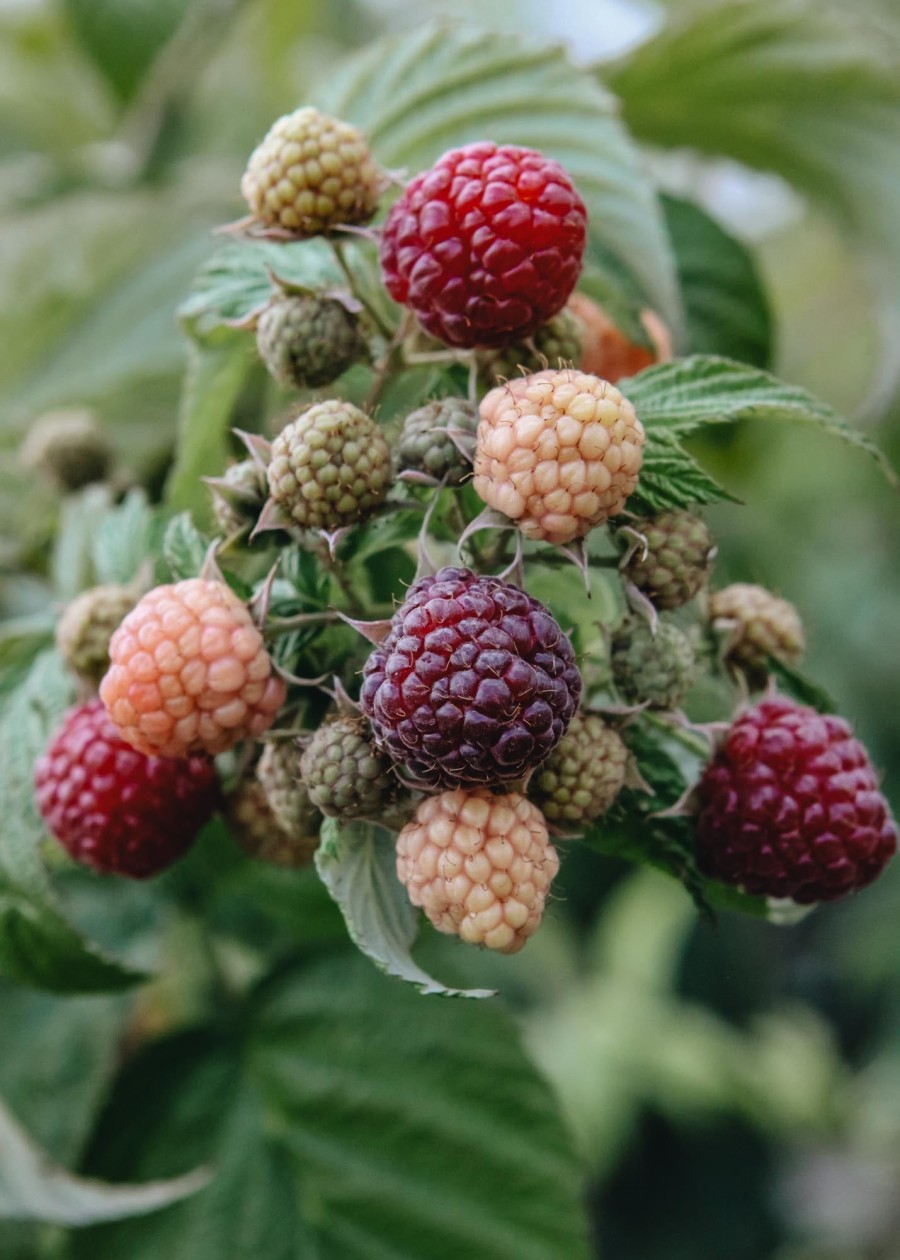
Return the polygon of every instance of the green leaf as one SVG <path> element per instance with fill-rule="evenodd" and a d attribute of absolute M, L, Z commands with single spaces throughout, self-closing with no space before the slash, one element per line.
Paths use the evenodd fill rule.
<path fill-rule="evenodd" d="M 671 241 L 674 249 L 687 326 L 687 344 L 691 352 L 726 356 L 760 368 L 767 368 L 772 358 L 772 314 L 754 259 L 746 247 L 727 233 L 704 211 L 690 202 L 665 195 L 661 200 Z"/>
<path fill-rule="evenodd" d="M 323 824 L 315 861 L 319 875 L 341 910 L 352 940 L 384 972 L 414 985 L 424 994 L 480 998 L 494 996 L 490 990 L 459 990 L 447 988 L 429 976 L 414 963 L 410 952 L 417 933 L 418 916 L 396 874 L 395 834 L 383 827 L 369 823 L 341 824 L 329 817 Z"/>
<path fill-rule="evenodd" d="M 110 509 L 111 497 L 109 488 L 103 483 L 89 486 L 78 494 L 66 497 L 63 501 L 58 530 L 51 562 L 51 577 L 56 596 L 68 601 L 86 588 L 95 584 L 94 550 L 97 537 Z"/>
<path fill-rule="evenodd" d="M 126 1069 L 99 1128 L 89 1164 L 91 1173 L 139 1178 L 172 1176 L 192 1164 L 210 1163 L 218 1174 L 210 1186 L 192 1199 L 144 1220 L 95 1228 L 74 1238 L 74 1260 L 153 1260 L 172 1254 L 191 1260 L 220 1260 L 223 1255 L 269 1256 L 276 1260 L 457 1260 L 461 1257 L 514 1257 L 518 1260 L 586 1260 L 588 1253 L 580 1171 L 552 1095 L 521 1050 L 515 1024 L 497 1004 L 423 1002 L 408 989 L 379 976 L 363 962 L 345 953 L 274 979 L 257 994 L 247 1018 L 232 1022 L 237 1046 L 200 1033 L 182 1035 L 140 1054 Z"/>
<path fill-rule="evenodd" d="M 733 499 L 731 495 L 703 470 L 673 432 L 660 428 L 648 428 L 644 451 L 644 457 L 637 489 L 629 499 L 629 509 L 640 512 L 654 513 L 676 508 L 685 508 L 700 504 Z"/>
<path fill-rule="evenodd" d="M 150 553 L 154 516 L 143 489 L 130 490 L 122 503 L 108 512 L 97 530 L 92 549 L 93 565 L 97 581 L 103 583 L 125 584 L 132 580 Z"/>
<path fill-rule="evenodd" d="M 5 622 L 0 631 L 0 695 L 13 689 L 21 683 L 39 653 L 53 644 L 55 619 L 49 614 L 36 614 L 14 618 Z"/>
<path fill-rule="evenodd" d="M 886 458 L 871 440 L 807 390 L 784 382 L 767 372 L 719 357 L 697 355 L 652 366 L 634 377 L 620 382 L 622 390 L 633 403 L 644 426 L 651 433 L 661 428 L 678 437 L 683 437 L 709 426 L 736 423 L 743 420 L 754 419 L 809 425 L 838 438 L 874 457 L 891 481 L 894 477 Z"/>
<path fill-rule="evenodd" d="M 189 0 L 65 0 L 65 7 L 81 43 L 98 68 L 103 73 L 122 100 L 128 100 L 134 95 L 144 76 L 158 54 L 177 29 L 189 8 Z"/>
<path fill-rule="evenodd" d="M 251 353 L 252 341 L 246 335 L 230 332 L 209 340 L 202 345 L 191 342 L 181 401 L 176 457 L 166 485 L 166 503 L 173 510 L 188 508 L 209 516 L 209 493 L 201 477 L 222 474 L 228 459 L 228 429 L 236 402 L 249 374 L 253 361 Z"/>
<path fill-rule="evenodd" d="M 197 576 L 200 572 L 210 544 L 209 540 L 193 524 L 190 512 L 185 511 L 172 518 L 167 525 L 162 544 L 162 557 L 172 581 L 178 581 Z"/>
<path fill-rule="evenodd" d="M 206 1170 L 198 1170 L 177 1179 L 137 1186 L 111 1185 L 78 1177 L 53 1162 L 41 1148 L 35 1144 L 1 1101 L 0 1103 L 0 1218 L 39 1221 L 74 1227 L 146 1214 L 192 1195 L 209 1181 L 210 1175 Z"/>
<path fill-rule="evenodd" d="M 839 707 L 836 702 L 823 687 L 775 657 L 769 657 L 766 668 L 777 680 L 782 691 L 800 702 L 813 708 L 822 713 L 830 714 L 839 713 Z"/>
<path fill-rule="evenodd" d="M 561 48 L 540 40 L 440 24 L 429 24 L 373 43 L 336 70 L 330 66 L 318 100 L 323 108 L 362 127 L 378 160 L 388 167 L 406 167 L 411 174 L 427 167 L 448 148 L 483 139 L 535 147 L 560 161 L 571 174 L 587 206 L 592 230 L 588 259 L 602 266 L 610 254 L 638 281 L 646 299 L 673 328 L 682 322 L 672 258 L 655 195 L 640 157 L 618 119 L 616 103 L 587 72 L 575 67 Z"/>

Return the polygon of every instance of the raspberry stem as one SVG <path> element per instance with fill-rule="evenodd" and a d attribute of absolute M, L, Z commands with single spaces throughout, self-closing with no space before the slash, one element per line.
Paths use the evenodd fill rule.
<path fill-rule="evenodd" d="M 369 317 L 382 335 L 389 341 L 393 340 L 396 330 L 391 328 L 361 290 L 354 274 L 346 259 L 343 244 L 332 236 L 328 236 L 328 241 L 337 263 L 353 295 L 360 303 Z"/>

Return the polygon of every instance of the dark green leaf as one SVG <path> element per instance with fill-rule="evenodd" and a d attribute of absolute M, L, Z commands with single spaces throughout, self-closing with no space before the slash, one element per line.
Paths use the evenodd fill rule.
<path fill-rule="evenodd" d="M 692 353 L 723 355 L 761 368 L 767 368 L 772 358 L 772 314 L 754 259 L 746 247 L 727 233 L 704 211 L 690 202 L 664 195 L 662 204 L 675 255 L 687 327 L 686 343 Z"/>
<path fill-rule="evenodd" d="M 424 1260 L 459 1260 L 461 1256 L 549 1260 L 586 1260 L 588 1252 L 579 1168 L 548 1088 L 522 1053 L 515 1025 L 496 1004 L 427 1002 L 346 953 L 275 980 L 259 994 L 249 1018 L 234 1023 L 241 1047 L 229 1046 L 198 1033 L 163 1043 L 133 1061 L 112 1098 L 89 1161 L 91 1173 L 135 1179 L 167 1177 L 203 1161 L 217 1169 L 214 1183 L 191 1200 L 142 1220 L 92 1229 L 73 1240 L 76 1260 L 153 1260 L 172 1254 L 191 1260 L 219 1260 L 228 1253 L 285 1260 Z"/>
<path fill-rule="evenodd" d="M 121 99 L 128 100 L 133 96 L 144 76 L 158 54 L 177 29 L 189 8 L 190 0 L 65 0 L 65 6 L 80 41 L 99 69 L 107 78 Z"/>
<path fill-rule="evenodd" d="M 322 825 L 320 845 L 314 856 L 318 873 L 342 912 L 352 941 L 384 972 L 416 986 L 422 993 L 479 998 L 494 996 L 490 990 L 459 990 L 447 988 L 427 975 L 413 960 L 410 952 L 417 933 L 418 915 L 396 875 L 395 833 L 371 823 L 342 824 L 328 817 Z"/>
<path fill-rule="evenodd" d="M 808 705 L 822 713 L 838 713 L 840 708 L 824 688 L 795 669 L 790 667 L 774 657 L 770 657 L 766 668 L 777 680 L 782 690 L 803 704 Z"/>

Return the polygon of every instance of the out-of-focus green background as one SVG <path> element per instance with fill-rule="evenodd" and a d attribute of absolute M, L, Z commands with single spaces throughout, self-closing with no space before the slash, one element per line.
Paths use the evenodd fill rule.
<path fill-rule="evenodd" d="M 722 86 L 721 136 L 711 119 L 692 152 L 690 104 L 709 44 L 681 45 L 685 114 L 677 80 L 651 101 L 628 66 L 636 48 L 716 7 L 587 1 L 554 5 L 518 0 L 485 4 L 387 0 L 0 0 L 0 615 L 14 618 L 43 603 L 40 551 L 55 518 L 53 495 L 23 480 L 15 452 L 34 417 L 50 407 L 87 403 L 109 424 L 122 462 L 152 489 L 164 473 L 174 438 L 186 344 L 173 314 L 211 246 L 210 229 L 243 213 L 237 187 L 245 157 L 275 116 L 297 106 L 346 50 L 439 14 L 565 42 L 579 62 L 609 62 L 609 81 L 623 92 L 625 121 L 634 123 L 662 187 L 701 204 L 754 250 L 775 312 L 778 374 L 812 389 L 875 437 L 900 462 L 899 343 L 900 103 L 874 81 L 900 79 L 895 4 L 862 5 L 858 16 L 871 34 L 875 69 L 852 47 L 817 84 L 753 77 L 753 39 L 746 37 L 744 71 Z M 516 962 L 514 994 L 531 1049 L 558 1088 L 590 1171 L 599 1253 L 624 1260 L 758 1260 L 888 1260 L 900 1251 L 900 863 L 868 893 L 785 931 L 727 916 L 716 929 L 700 924 L 680 887 L 583 853 L 569 857 L 563 879 L 567 907 Z M 808 672 L 829 689 L 869 745 L 895 801 L 900 797 L 900 522 L 895 495 L 868 461 L 812 433 L 749 426 L 698 452 L 744 504 L 709 512 L 721 548 L 716 580 L 758 580 L 793 599 L 809 628 Z M 757 10 L 775 43 L 817 51 L 805 18 L 828 5 L 748 1 L 736 8 Z M 837 138 L 844 183 L 829 184 L 809 155 Z M 798 130 L 784 133 L 770 100 L 778 91 Z M 845 192 L 856 180 L 868 199 L 861 209 Z M 754 160 L 753 173 L 728 155 Z"/>

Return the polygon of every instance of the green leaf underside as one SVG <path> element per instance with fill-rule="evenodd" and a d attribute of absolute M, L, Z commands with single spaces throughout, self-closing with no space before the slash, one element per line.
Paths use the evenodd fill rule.
<path fill-rule="evenodd" d="M 176 582 L 198 575 L 203 564 L 210 542 L 193 524 L 190 513 L 185 511 L 172 518 L 166 528 L 162 544 L 162 557 L 172 581 Z"/>
<path fill-rule="evenodd" d="M 340 956 L 268 984 L 253 1002 L 253 1020 L 234 1025 L 241 1044 L 232 1046 L 203 1033 L 186 1034 L 152 1048 L 126 1068 L 101 1124 L 88 1165 L 92 1173 L 137 1179 L 168 1177 L 191 1165 L 208 1162 L 217 1172 L 212 1184 L 192 1199 L 143 1220 L 95 1228 L 74 1239 L 75 1260 L 154 1260 L 163 1254 L 210 1260 L 238 1252 L 281 1260 L 424 1260 L 458 1260 L 462 1256 L 514 1256 L 519 1260 L 585 1260 L 588 1254 L 578 1166 L 548 1088 L 525 1058 L 512 1020 L 495 1004 L 422 1002 L 412 991 L 377 975 L 364 961 Z"/>
<path fill-rule="evenodd" d="M 676 329 L 682 323 L 673 261 L 658 204 L 640 157 L 618 119 L 616 103 L 587 72 L 575 68 L 562 48 L 516 36 L 430 23 L 409 32 L 378 41 L 330 72 L 317 97 L 322 108 L 361 127 L 381 164 L 413 174 L 431 165 L 446 149 L 484 139 L 533 147 L 559 160 L 571 174 L 588 208 L 591 236 L 588 258 L 603 269 L 609 253 L 639 282 L 647 301 Z"/>
<path fill-rule="evenodd" d="M 804 388 L 786 383 L 767 372 L 716 356 L 694 355 L 653 366 L 617 384 L 633 403 L 646 431 L 645 460 L 634 501 L 635 507 L 656 511 L 732 497 L 716 484 L 684 449 L 680 440 L 707 427 L 760 419 L 777 422 L 808 425 L 840 439 L 873 457 L 892 484 L 897 480 L 885 456 L 871 440 Z"/>
<path fill-rule="evenodd" d="M 29 1136 L 5 1106 L 0 1101 L 0 1218 L 38 1221 L 73 1227 L 146 1214 L 191 1195 L 208 1183 L 211 1173 L 200 1169 L 173 1180 L 140 1185 L 113 1185 L 76 1176 L 55 1163 Z"/>
<path fill-rule="evenodd" d="M 93 540 L 92 553 L 94 571 L 98 583 L 126 584 L 133 579 L 151 551 L 151 533 L 154 521 L 154 515 L 142 488 L 129 491 L 121 504 L 109 511 L 101 523 Z"/>
<path fill-rule="evenodd" d="M 765 370 L 772 359 L 772 314 L 752 255 L 741 243 L 727 233 L 702 209 L 690 202 L 665 195 L 661 201 L 674 251 L 685 312 L 689 352 L 722 355 Z"/>
<path fill-rule="evenodd" d="M 394 833 L 373 823 L 340 824 L 330 817 L 323 824 L 320 844 L 315 857 L 318 873 L 342 912 L 352 941 L 385 973 L 414 985 L 424 994 L 478 998 L 493 997 L 491 990 L 460 990 L 447 988 L 421 970 L 413 960 L 410 952 L 417 933 L 418 914 L 397 878 Z"/>

